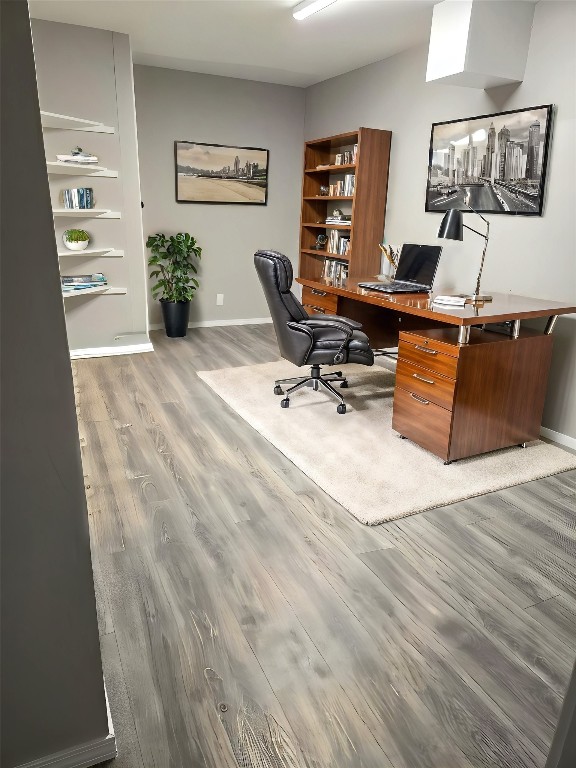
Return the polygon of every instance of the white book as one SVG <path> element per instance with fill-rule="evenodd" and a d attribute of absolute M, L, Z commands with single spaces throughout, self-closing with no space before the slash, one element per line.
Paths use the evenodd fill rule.
<path fill-rule="evenodd" d="M 451 295 L 439 295 L 434 298 L 433 303 L 434 304 L 450 306 L 465 306 L 467 298 L 466 296 Z"/>

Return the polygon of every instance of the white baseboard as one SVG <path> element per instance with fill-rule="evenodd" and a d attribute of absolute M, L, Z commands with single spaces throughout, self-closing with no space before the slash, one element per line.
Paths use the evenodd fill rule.
<path fill-rule="evenodd" d="M 188 328 L 211 327 L 219 327 L 241 325 L 264 324 L 272 323 L 271 317 L 265 317 L 263 318 L 233 319 L 229 320 L 211 320 L 192 322 L 188 323 Z M 149 330 L 160 330 L 164 329 L 163 323 L 149 324 Z"/>
<path fill-rule="evenodd" d="M 115 735 L 111 732 L 108 736 L 41 758 L 21 765 L 17 768 L 86 768 L 116 757 L 117 753 Z"/>
<path fill-rule="evenodd" d="M 70 350 L 70 355 L 71 359 L 78 359 L 100 357 L 132 354 L 148 352 L 154 352 L 152 342 L 144 343 L 119 346 L 78 349 Z"/>
<path fill-rule="evenodd" d="M 573 450 L 576 450 L 576 438 L 555 431 L 541 426 L 540 435 L 560 445 L 562 445 Z"/>

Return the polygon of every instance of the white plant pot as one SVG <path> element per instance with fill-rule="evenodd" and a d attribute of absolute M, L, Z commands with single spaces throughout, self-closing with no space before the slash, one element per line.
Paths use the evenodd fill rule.
<path fill-rule="evenodd" d="M 78 242 L 68 241 L 63 237 L 63 241 L 66 248 L 72 251 L 81 251 L 86 249 L 89 243 L 89 240 L 81 241 Z"/>

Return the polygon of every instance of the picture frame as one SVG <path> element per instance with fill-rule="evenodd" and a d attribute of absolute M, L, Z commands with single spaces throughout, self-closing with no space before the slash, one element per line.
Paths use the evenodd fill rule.
<path fill-rule="evenodd" d="M 176 203 L 267 205 L 268 195 L 269 149 L 203 143 L 176 139 L 174 143 L 175 182 Z"/>
<path fill-rule="evenodd" d="M 478 213 L 530 216 L 542 216 L 554 105 L 540 106 L 506 111 L 462 119 L 433 123 L 431 128 L 425 208 L 427 212 L 444 213 L 453 207 L 465 212 L 471 212 L 464 202 Z"/>

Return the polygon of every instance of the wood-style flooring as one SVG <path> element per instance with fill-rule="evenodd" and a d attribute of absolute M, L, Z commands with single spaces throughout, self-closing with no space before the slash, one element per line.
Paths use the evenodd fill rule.
<path fill-rule="evenodd" d="M 192 330 L 186 340 L 169 340 L 161 332 L 152 334 L 156 353 L 79 361 L 74 366 L 105 675 L 120 753 L 114 768 L 536 768 L 544 765 L 576 653 L 576 472 L 570 472 L 372 528 L 361 525 L 232 411 L 195 375 L 195 371 L 274 361 L 279 355 L 270 325 Z"/>

